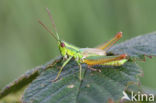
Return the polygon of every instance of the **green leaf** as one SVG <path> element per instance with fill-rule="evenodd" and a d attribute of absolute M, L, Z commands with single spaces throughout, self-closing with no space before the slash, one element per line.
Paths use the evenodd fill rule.
<path fill-rule="evenodd" d="M 27 72 L 14 81 L 9 84 L 0 91 L 0 99 L 4 97 L 10 93 L 18 91 L 22 88 L 28 84 L 32 82 L 32 80 L 33 80 L 39 75 L 38 70 L 40 68 L 36 67 L 38 68 L 35 68 Z"/>
<path fill-rule="evenodd" d="M 136 37 L 121 43 L 113 46 L 108 52 L 110 52 L 114 54 L 121 54 L 126 53 L 127 55 L 135 58 L 144 59 L 144 56 L 156 56 L 156 32 L 154 32 L 149 34 L 138 36 Z"/>
<path fill-rule="evenodd" d="M 21 103 L 21 97 L 24 92 L 25 88 L 23 88 L 15 92 L 9 94 L 5 97 L 0 99 L 0 103 Z"/>
<path fill-rule="evenodd" d="M 47 69 L 57 62 L 57 61 L 61 60 L 61 57 L 57 57 L 56 59 L 50 61 L 46 64 L 41 66 L 39 66 L 33 69 L 28 71 L 24 74 L 22 75 L 18 78 L 3 88 L 0 92 L 0 99 L 11 93 L 15 93 L 19 91 L 21 89 L 26 86 L 30 83 L 39 75 L 40 75 L 41 72 Z"/>
<path fill-rule="evenodd" d="M 127 89 L 135 91 L 140 90 L 140 89 L 136 84 L 140 83 L 139 82 L 138 75 L 142 73 L 140 68 L 137 66 L 135 62 L 129 61 L 127 63 L 120 67 L 98 66 L 94 66 L 94 68 L 101 69 L 101 72 L 94 72 L 89 70 L 85 64 L 82 65 L 83 69 L 83 80 L 81 81 L 78 79 L 79 75 L 79 68 L 75 60 L 73 60 L 68 64 L 65 67 L 62 72 L 59 80 L 55 82 L 52 82 L 55 78 L 59 70 L 58 68 L 63 65 L 62 64 L 62 58 L 60 57 L 57 59 L 53 60 L 48 63 L 44 65 L 34 69 L 25 74 L 18 79 L 13 82 L 3 89 L 0 93 L 0 98 L 1 98 L 12 92 L 15 92 L 31 82 L 32 82 L 29 86 L 25 91 L 22 100 L 25 103 L 56 103 L 54 102 L 63 103 L 88 103 L 86 102 L 93 103 L 107 103 L 108 100 L 115 101 L 119 101 L 123 95 L 122 92 Z M 124 42 L 119 44 L 112 47 L 109 51 L 115 54 L 121 54 L 125 53 L 132 57 L 138 58 L 142 58 L 145 55 L 149 56 L 154 55 L 156 55 L 156 46 L 154 45 L 156 42 L 156 33 L 152 33 L 148 35 L 139 36 L 133 39 Z M 133 85 L 129 85 L 131 84 L 135 84 L 135 86 Z"/>
<path fill-rule="evenodd" d="M 58 72 L 57 66 L 58 67 L 62 64 L 60 63 L 56 64 L 56 66 L 41 73 L 41 75 L 35 80 L 32 83 L 27 89 L 24 94 L 23 99 L 22 99 L 24 103 L 105 103 L 111 98 L 114 100 L 120 100 L 120 99 L 123 95 L 122 93 L 126 88 L 130 82 L 138 83 L 137 75 L 140 74 L 140 69 L 136 64 L 132 62 L 128 62 L 124 65 L 121 67 L 111 68 L 113 67 L 99 67 L 101 68 L 101 72 L 94 72 L 89 70 L 86 65 L 83 65 L 83 70 L 84 76 L 82 81 L 81 82 L 78 78 L 79 74 L 79 68 L 73 59 L 69 64 L 68 63 L 62 72 L 61 75 L 61 79 L 55 82 L 52 82 L 55 78 Z"/>
<path fill-rule="evenodd" d="M 144 93 L 149 94 L 154 94 L 156 99 L 156 89 L 154 89 L 147 87 L 143 86 L 141 87 L 144 92 Z"/>

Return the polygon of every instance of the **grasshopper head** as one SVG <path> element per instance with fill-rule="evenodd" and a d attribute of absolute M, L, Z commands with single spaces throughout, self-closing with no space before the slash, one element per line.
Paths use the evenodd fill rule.
<path fill-rule="evenodd" d="M 62 40 L 60 43 L 60 47 L 63 48 L 65 47 L 65 44 Z"/>
<path fill-rule="evenodd" d="M 71 51 L 74 49 L 75 50 L 79 49 L 77 48 L 73 46 L 72 46 L 64 41 L 63 41 L 59 39 L 59 35 L 58 35 L 54 21 L 51 14 L 50 15 L 50 11 L 47 9 L 48 14 L 50 18 L 52 25 L 54 29 L 55 33 L 53 33 L 50 29 L 49 31 L 48 27 L 39 20 L 39 22 L 51 35 L 58 43 L 59 49 L 62 56 L 65 57 L 67 56 L 67 53 L 69 55 L 73 54 L 73 51 Z M 70 47 L 72 50 L 69 49 Z"/>
<path fill-rule="evenodd" d="M 58 44 L 60 52 L 62 56 L 66 56 L 67 48 L 66 47 L 66 43 L 63 41 L 59 41 Z"/>

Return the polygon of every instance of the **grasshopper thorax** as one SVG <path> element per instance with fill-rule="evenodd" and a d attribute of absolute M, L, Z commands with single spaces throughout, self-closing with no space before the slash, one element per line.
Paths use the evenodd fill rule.
<path fill-rule="evenodd" d="M 79 59 L 83 58 L 83 55 L 81 53 L 80 48 L 77 47 L 71 44 L 64 41 L 59 41 L 59 46 L 58 44 L 60 52 L 62 56 L 66 58 L 66 57 L 70 57 L 71 56 L 75 58 L 75 59 Z"/>

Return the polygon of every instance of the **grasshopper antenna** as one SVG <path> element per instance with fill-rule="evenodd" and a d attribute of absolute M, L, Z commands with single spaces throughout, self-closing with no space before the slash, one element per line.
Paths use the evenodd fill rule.
<path fill-rule="evenodd" d="M 57 31 L 55 23 L 51 14 L 48 8 L 46 8 L 47 11 L 50 19 L 53 27 L 59 41 L 58 31 L 57 33 Z"/>
<path fill-rule="evenodd" d="M 55 36 L 53 32 L 48 29 L 48 27 L 39 20 L 38 21 L 50 34 L 58 41 L 60 40 Z"/>

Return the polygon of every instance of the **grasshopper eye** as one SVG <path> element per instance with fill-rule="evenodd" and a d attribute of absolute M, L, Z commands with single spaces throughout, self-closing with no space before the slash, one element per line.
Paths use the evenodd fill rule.
<path fill-rule="evenodd" d="M 63 43 L 60 44 L 61 47 L 65 47 L 65 44 Z"/>

